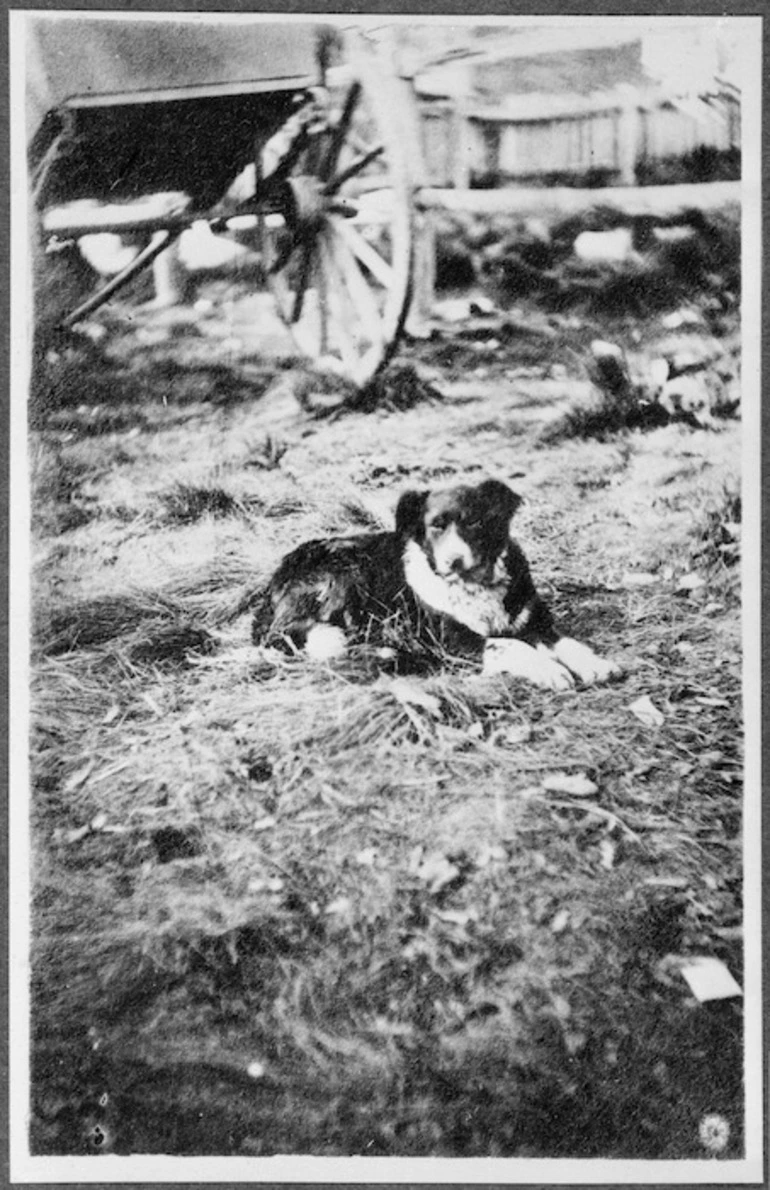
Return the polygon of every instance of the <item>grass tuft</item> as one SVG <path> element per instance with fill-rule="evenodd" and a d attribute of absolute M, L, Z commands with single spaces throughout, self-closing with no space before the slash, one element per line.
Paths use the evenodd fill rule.
<path fill-rule="evenodd" d="M 214 647 L 214 638 L 204 627 L 191 624 L 185 608 L 176 600 L 159 592 L 140 591 L 118 596 L 106 596 L 58 607 L 38 610 L 35 638 L 41 653 L 53 657 L 79 650 L 90 650 L 120 639 L 127 651 L 129 661 L 145 664 L 180 661 L 190 652 L 209 653 Z"/>
<path fill-rule="evenodd" d="M 741 558 L 741 496 L 739 486 L 732 481 L 724 484 L 721 494 L 703 510 L 695 527 L 690 554 L 693 564 L 704 571 L 710 591 L 735 603 L 740 603 L 741 583 L 739 565 Z"/>
<path fill-rule="evenodd" d="M 739 488 L 730 484 L 725 484 L 720 498 L 706 509 L 696 535 L 697 545 L 694 556 L 701 558 L 709 568 L 723 568 L 730 569 L 736 566 L 740 560 L 740 547 L 742 502 Z"/>
<path fill-rule="evenodd" d="M 38 607 L 35 638 L 42 652 L 54 656 L 77 649 L 93 648 L 135 630 L 149 620 L 166 621 L 174 612 L 160 597 L 137 593 L 98 597 L 58 606 Z"/>
<path fill-rule="evenodd" d="M 572 439 L 595 439 L 603 442 L 625 431 L 653 429 L 670 422 L 669 414 L 660 406 L 646 401 L 630 407 L 626 400 L 618 400 L 614 394 L 603 393 L 591 403 L 577 404 L 542 430 L 539 439 L 542 445 L 551 446 Z"/>
<path fill-rule="evenodd" d="M 194 625 L 178 624 L 158 625 L 153 631 L 144 633 L 140 638 L 132 641 L 128 649 L 128 656 L 133 663 L 146 665 L 171 664 L 180 664 L 186 662 L 190 654 L 204 655 L 213 653 L 219 645 L 217 639 L 205 629 Z"/>
<path fill-rule="evenodd" d="M 442 401 L 442 394 L 433 384 L 422 376 L 414 365 L 409 363 L 390 365 L 365 386 L 349 396 L 344 403 L 345 408 L 359 412 L 370 413 L 376 410 L 386 410 L 391 412 L 408 410 L 424 403 L 434 403 Z"/>
<path fill-rule="evenodd" d="M 160 495 L 167 521 L 172 524 L 191 524 L 206 516 L 221 518 L 230 516 L 241 511 L 243 506 L 232 494 L 219 487 L 203 487 L 179 483 L 171 491 Z"/>

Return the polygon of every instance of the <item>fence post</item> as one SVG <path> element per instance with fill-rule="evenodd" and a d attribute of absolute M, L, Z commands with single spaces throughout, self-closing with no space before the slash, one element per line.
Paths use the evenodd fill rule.
<path fill-rule="evenodd" d="M 461 97 L 456 97 L 453 104 L 451 119 L 452 124 L 451 147 L 452 158 L 449 182 L 455 189 L 470 189 L 470 130 L 466 107 Z"/>
<path fill-rule="evenodd" d="M 404 138 L 407 164 L 415 207 L 413 226 L 412 295 L 405 326 L 406 333 L 417 337 L 425 337 L 433 311 L 435 284 L 436 217 L 433 211 L 422 208 L 417 200 L 418 192 L 429 183 L 419 104 L 414 81 L 414 71 L 409 60 L 408 47 L 402 29 L 389 28 L 387 41 L 401 92 L 401 131 Z M 452 126 L 450 139 L 454 142 L 455 130 Z"/>
<path fill-rule="evenodd" d="M 152 262 L 152 270 L 155 293 L 154 305 L 160 308 L 166 308 L 182 304 L 185 299 L 188 278 L 186 270 L 179 257 L 178 250 L 178 241 L 175 241 Z"/>
<path fill-rule="evenodd" d="M 415 214 L 414 227 L 413 292 L 406 327 L 407 333 L 418 338 L 425 336 L 433 313 L 435 298 L 436 215 L 431 209 L 418 209 Z"/>
<path fill-rule="evenodd" d="M 621 104 L 618 116 L 618 164 L 620 185 L 633 187 L 636 183 L 636 171 L 641 149 L 641 120 L 638 103 L 637 89 L 629 85 L 623 85 L 621 89 Z"/>

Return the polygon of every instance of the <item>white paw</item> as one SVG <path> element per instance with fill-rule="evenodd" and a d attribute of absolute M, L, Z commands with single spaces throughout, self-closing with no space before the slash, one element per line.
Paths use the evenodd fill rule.
<path fill-rule="evenodd" d="M 558 659 L 554 658 L 552 651 L 543 645 L 538 645 L 534 651 L 538 660 L 538 677 L 533 679 L 540 687 L 556 690 L 568 690 L 573 689 L 575 684 L 572 674 Z"/>
<path fill-rule="evenodd" d="M 575 683 L 572 675 L 568 669 L 557 662 L 550 661 L 546 664 L 543 664 L 538 676 L 534 679 L 539 686 L 549 689 L 559 691 L 574 689 Z"/>
<path fill-rule="evenodd" d="M 622 675 L 622 669 L 616 662 L 596 656 L 593 657 L 594 664 L 592 672 L 592 676 L 588 679 L 584 678 L 581 680 L 597 683 L 604 683 Z"/>
<path fill-rule="evenodd" d="M 309 631 L 306 638 L 305 649 L 308 657 L 313 661 L 320 662 L 332 660 L 343 656 L 347 650 L 347 642 L 344 632 L 339 628 L 325 624 L 317 624 Z"/>
<path fill-rule="evenodd" d="M 549 651 L 540 646 L 536 649 L 521 641 L 499 638 L 490 640 L 485 647 L 483 662 L 483 674 L 493 674 L 504 673 L 525 679 L 543 688 L 555 690 L 569 690 L 575 685 L 570 672 L 553 657 Z"/>
<path fill-rule="evenodd" d="M 554 657 L 587 685 L 606 682 L 621 674 L 621 668 L 614 662 L 600 657 L 587 646 L 571 638 L 563 637 L 550 649 Z"/>

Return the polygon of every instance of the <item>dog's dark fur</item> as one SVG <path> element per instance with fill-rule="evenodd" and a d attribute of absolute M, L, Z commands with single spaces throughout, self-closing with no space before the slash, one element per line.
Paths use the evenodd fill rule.
<path fill-rule="evenodd" d="M 475 487 L 461 486 L 437 492 L 406 492 L 397 503 L 395 531 L 305 542 L 285 557 L 263 593 L 255 612 L 253 634 L 255 643 L 311 648 L 307 638 L 322 625 L 338 631 L 339 639 L 363 641 L 404 650 L 404 643 L 420 654 L 446 652 L 485 661 L 485 667 L 515 673 L 558 689 L 572 684 L 568 670 L 587 681 L 601 680 L 613 674 L 615 668 L 557 631 L 549 609 L 537 593 L 523 551 L 510 536 L 510 523 L 521 499 L 503 483 L 489 479 Z M 505 649 L 505 641 L 521 643 Z"/>

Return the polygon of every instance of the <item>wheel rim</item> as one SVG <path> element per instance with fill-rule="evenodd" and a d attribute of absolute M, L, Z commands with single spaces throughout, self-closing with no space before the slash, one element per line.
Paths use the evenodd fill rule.
<path fill-rule="evenodd" d="M 406 317 L 411 291 L 412 251 L 412 203 L 407 184 L 404 145 L 406 127 L 399 117 L 401 100 L 395 79 L 388 77 L 375 54 L 358 44 L 351 50 L 349 66 L 328 73 L 328 110 L 314 129 L 305 125 L 264 172 L 285 177 L 274 210 L 260 213 L 260 234 L 267 278 L 279 311 L 301 352 L 322 369 L 333 371 L 360 386 L 371 379 L 393 353 Z"/>

